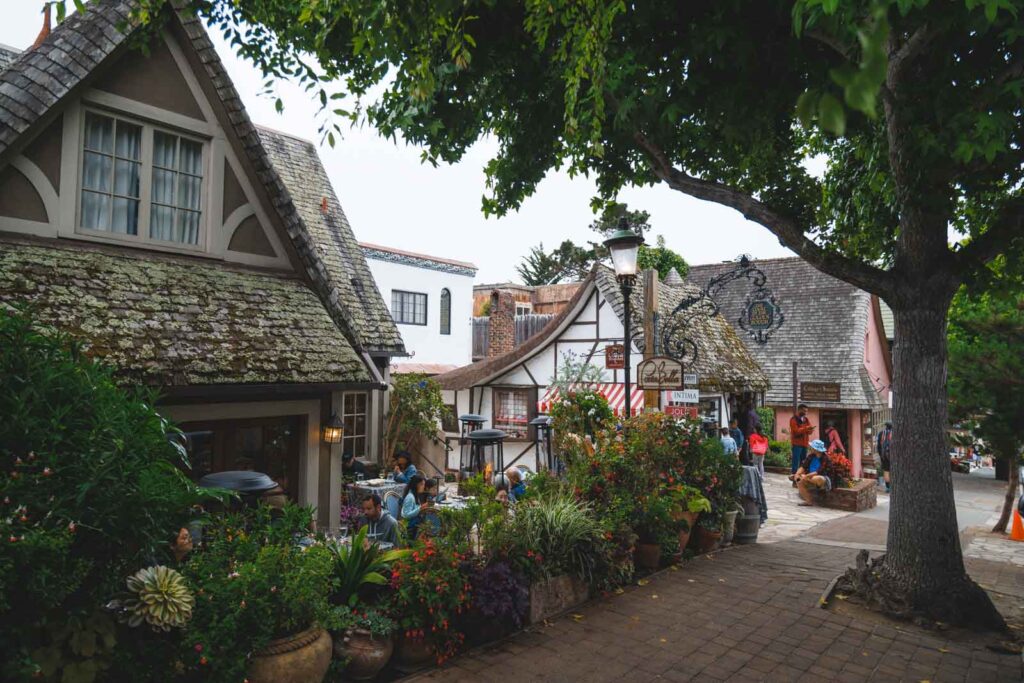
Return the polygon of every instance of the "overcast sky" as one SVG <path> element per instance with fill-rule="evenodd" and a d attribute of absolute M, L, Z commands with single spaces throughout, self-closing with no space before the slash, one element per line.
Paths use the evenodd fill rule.
<path fill-rule="evenodd" d="M 520 211 L 500 219 L 483 217 L 480 206 L 485 189 L 483 166 L 497 147 L 493 141 L 480 142 L 458 165 L 435 168 L 420 163 L 420 148 L 382 139 L 369 128 L 346 130 L 334 148 L 323 145 L 319 151 L 344 209 L 359 240 L 475 263 L 478 267 L 477 283 L 516 280 L 515 266 L 531 247 L 541 242 L 552 248 L 566 238 L 582 243 L 594 237 L 588 226 L 594 218 L 588 203 L 594 192 L 593 183 L 585 178 L 570 179 L 565 172 L 552 172 L 540 185 L 537 193 L 526 201 Z M 767 230 L 742 218 L 736 211 L 690 198 L 662 186 L 624 190 L 619 200 L 651 213 L 652 235 L 663 234 L 669 246 L 693 264 L 731 259 L 743 252 L 762 258 L 792 255 Z M 286 106 L 282 115 L 275 112 L 273 100 L 258 96 L 263 82 L 254 68 L 234 56 L 216 32 L 212 37 L 254 122 L 317 142 L 316 106 L 311 97 L 290 83 L 279 84 L 278 91 Z M 1 0 L 0 43 L 21 49 L 31 44 L 40 29 L 42 0 Z"/>

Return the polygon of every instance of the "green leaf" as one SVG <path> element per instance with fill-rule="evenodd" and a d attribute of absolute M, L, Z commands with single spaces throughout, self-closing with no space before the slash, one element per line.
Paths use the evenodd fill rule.
<path fill-rule="evenodd" d="M 277 98 L 275 102 L 275 109 L 277 113 L 279 113 L 283 112 L 284 107 L 283 102 L 281 98 Z"/>
<path fill-rule="evenodd" d="M 840 136 L 845 133 L 846 117 L 844 108 L 842 104 L 836 97 L 831 94 L 826 93 L 821 99 L 818 104 L 818 116 L 821 127 L 826 130 Z"/>
<path fill-rule="evenodd" d="M 808 128 L 813 124 L 817 103 L 818 94 L 812 90 L 807 90 L 800 95 L 797 101 L 796 108 L 796 115 L 801 125 Z"/>

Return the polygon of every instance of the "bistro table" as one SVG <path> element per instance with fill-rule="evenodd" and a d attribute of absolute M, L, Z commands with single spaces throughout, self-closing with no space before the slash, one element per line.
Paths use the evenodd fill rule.
<path fill-rule="evenodd" d="M 767 520 L 768 514 L 768 509 L 761 476 L 757 468 L 753 466 L 742 466 L 743 472 L 743 478 L 738 493 L 742 497 L 748 497 L 752 499 L 757 503 L 760 513 L 760 520 L 762 524 Z"/>
<path fill-rule="evenodd" d="M 373 494 L 377 494 L 383 499 L 385 493 L 392 490 L 400 496 L 406 484 L 385 479 L 371 479 L 353 482 L 348 485 L 359 498 L 366 495 Z"/>

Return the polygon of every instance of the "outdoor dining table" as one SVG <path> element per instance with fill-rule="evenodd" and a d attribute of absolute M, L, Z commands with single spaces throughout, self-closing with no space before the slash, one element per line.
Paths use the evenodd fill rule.
<path fill-rule="evenodd" d="M 757 503 L 760 513 L 760 519 L 763 524 L 768 518 L 768 509 L 761 476 L 757 468 L 753 466 L 743 466 L 743 476 L 738 493 L 741 497 L 748 497 L 752 499 Z"/>
<path fill-rule="evenodd" d="M 396 494 L 401 495 L 406 484 L 385 479 L 372 479 L 370 480 L 356 481 L 349 484 L 354 493 L 359 497 L 371 494 L 378 494 L 382 499 L 387 491 L 394 491 Z"/>
<path fill-rule="evenodd" d="M 455 510 L 461 510 L 466 508 L 470 501 L 474 500 L 473 496 L 464 497 L 456 495 L 448 495 L 441 501 L 434 504 L 440 509 Z"/>

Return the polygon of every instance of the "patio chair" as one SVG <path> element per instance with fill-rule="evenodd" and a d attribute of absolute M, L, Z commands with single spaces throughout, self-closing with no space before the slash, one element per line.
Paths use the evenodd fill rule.
<path fill-rule="evenodd" d="M 398 519 L 401 506 L 401 496 L 394 490 L 385 491 L 382 501 L 384 508 L 390 513 L 393 518 Z"/>

